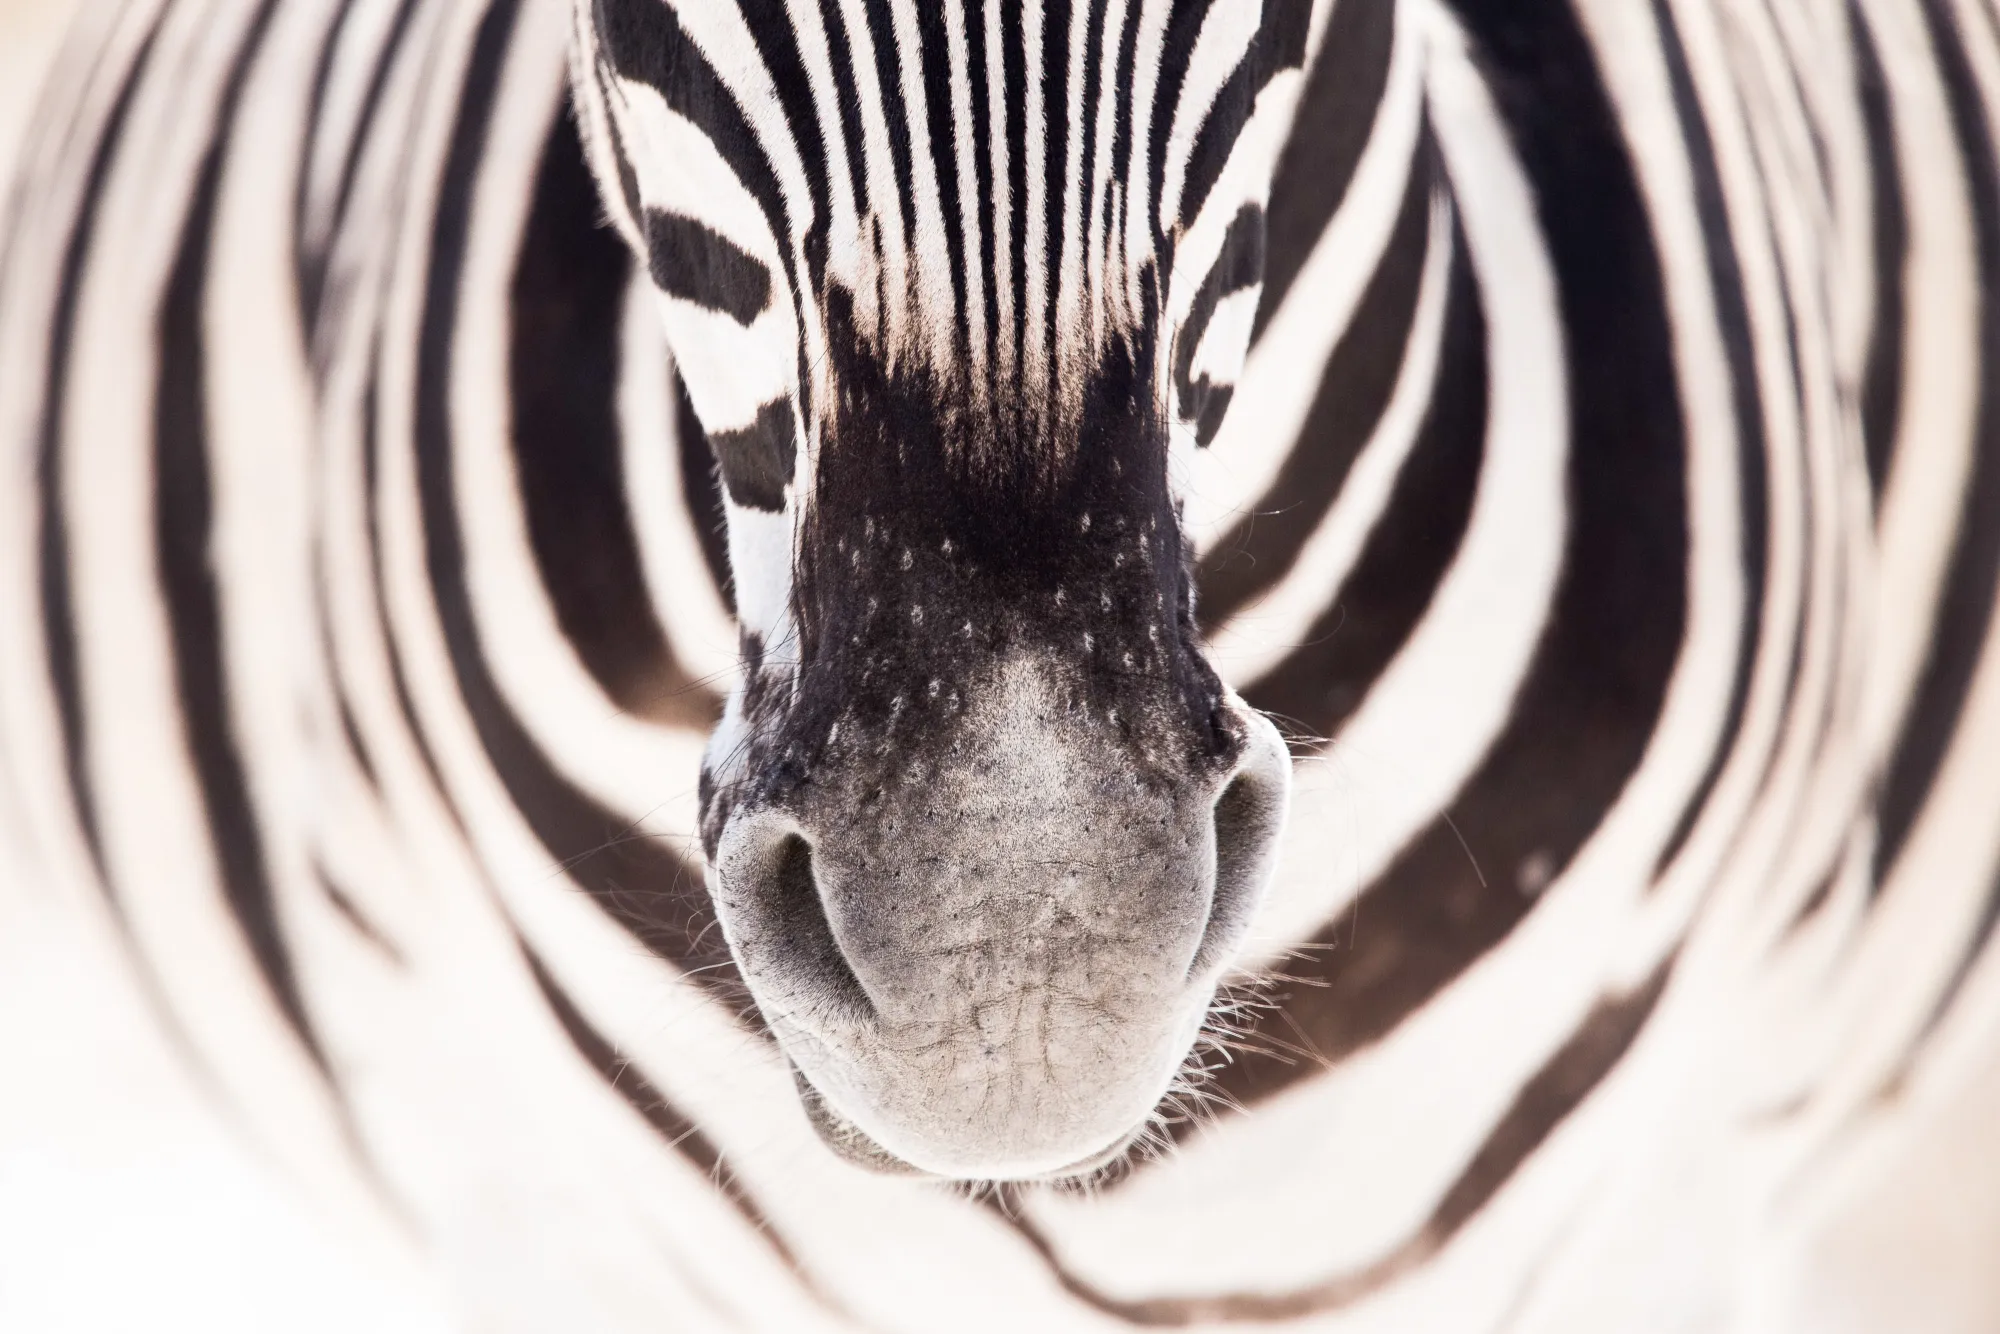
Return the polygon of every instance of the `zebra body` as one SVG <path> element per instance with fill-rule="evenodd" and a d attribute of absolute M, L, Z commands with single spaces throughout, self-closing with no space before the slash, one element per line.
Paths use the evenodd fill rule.
<path fill-rule="evenodd" d="M 772 298 L 720 349 L 743 373 L 675 376 L 665 320 L 643 210 L 620 212 L 599 123 L 567 112 L 573 15 L 551 0 L 140 1 L 89 13 L 49 86 L 10 201 L 0 292 L 0 894 L 113 952 L 229 1124 L 383 1265 L 419 1277 L 470 1327 L 1063 1328 L 1293 1322 L 1322 1329 L 1985 1328 L 1997 1301 L 1981 1272 L 1906 1282 L 1864 1224 L 1940 1151 L 1975 1204 L 2000 1186 L 1963 1123 L 2000 1050 L 1994 923 L 2000 832 L 1986 758 L 2000 751 L 2000 420 L 1986 387 L 2000 344 L 2000 34 L 1978 0 L 1456 4 L 1343 0 L 1304 12 L 1298 72 L 1279 74 L 1263 282 L 1231 312 L 1250 353 L 1202 362 L 1233 393 L 1227 417 L 1184 413 L 1172 460 L 1206 636 L 1223 679 L 1295 734 L 1294 811 L 1244 967 L 1271 975 L 1151 1153 L 1091 1191 L 1015 1185 L 977 1196 L 868 1174 L 825 1151 L 744 992 L 703 890 L 697 777 L 706 736 L 742 679 L 736 623 L 782 629 L 786 556 L 757 555 L 719 433 L 813 387 L 813 338 Z M 918 23 L 913 6 L 840 4 L 850 32 Z M 750 229 L 711 212 L 703 225 L 781 274 Z"/>

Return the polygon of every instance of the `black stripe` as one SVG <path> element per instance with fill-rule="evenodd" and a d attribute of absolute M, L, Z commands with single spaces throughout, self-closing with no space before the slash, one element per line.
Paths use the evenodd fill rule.
<path fill-rule="evenodd" d="M 78 309 L 81 302 L 85 265 L 95 240 L 101 202 L 114 155 L 119 148 L 136 90 L 148 72 L 158 27 L 145 36 L 98 139 L 65 251 L 50 331 L 37 456 L 37 498 L 39 527 L 38 580 L 47 660 L 63 743 L 65 776 L 88 853 L 101 878 L 105 871 L 101 833 L 90 787 L 66 517 L 63 504 L 65 418 Z"/>
<path fill-rule="evenodd" d="M 1257 87 L 1261 90 L 1275 75 L 1286 70 L 1303 69 L 1310 32 L 1312 0 L 1266 0 L 1255 41 L 1258 61 Z"/>
<path fill-rule="evenodd" d="M 1768 444 L 1744 285 L 1711 138 L 1675 24 L 1666 0 L 1652 0 L 1652 9 L 1687 154 L 1721 336 L 1732 387 L 1732 408 L 1737 439 L 1741 570 L 1744 600 L 1730 697 L 1722 727 L 1702 779 L 1690 797 L 1655 863 L 1656 876 L 1674 861 L 1705 807 L 1736 742 L 1761 641 L 1767 579 L 1769 511 Z"/>
<path fill-rule="evenodd" d="M 758 203 L 775 240 L 796 307 L 801 292 L 793 255 L 789 213 L 770 161 L 734 97 L 698 47 L 686 34 L 666 0 L 617 4 L 594 0 L 596 22 L 614 68 L 621 77 L 656 88 L 673 111 L 690 121 L 711 141 L 734 175 Z"/>
<path fill-rule="evenodd" d="M 887 0 L 863 0 L 879 88 L 880 108 L 884 117 L 897 193 L 895 204 L 906 246 L 914 250 L 915 209 L 913 193 L 909 121 L 901 87 L 893 23 Z"/>
<path fill-rule="evenodd" d="M 318 139 L 333 65 L 343 32 L 357 9 L 352 0 L 340 0 L 337 12 L 323 36 L 315 68 L 297 160 L 299 167 L 293 187 L 292 220 L 295 247 L 293 258 L 294 281 L 305 327 L 310 328 L 317 305 L 322 257 L 308 257 L 302 245 L 305 223 L 314 143 Z"/>
<path fill-rule="evenodd" d="M 513 406 L 512 446 L 520 499 L 537 567 L 562 630 L 593 677 L 622 709 L 648 717 L 704 728 L 719 718 L 720 700 L 688 677 L 669 645 L 649 600 L 626 490 L 617 406 L 623 305 L 632 289 L 632 260 L 621 237 L 597 225 L 598 201 L 574 118 L 566 109 L 551 126 L 511 284 L 508 389 Z M 665 365 L 649 369 L 665 377 Z"/>
<path fill-rule="evenodd" d="M 370 372 L 362 403 L 362 458 L 364 491 L 368 499 L 365 515 L 372 592 L 382 644 L 394 646 L 394 628 L 390 622 L 380 529 L 380 514 L 387 501 L 381 486 L 380 451 L 380 405 L 378 387 L 381 354 L 379 344 L 370 353 Z M 463 831 L 459 814 L 450 801 L 441 772 L 418 718 L 401 658 L 392 648 L 386 655 L 399 713 L 434 789 L 440 794 L 455 824 Z"/>
<path fill-rule="evenodd" d="M 967 282 L 963 216 L 956 153 L 959 136 L 953 120 L 949 61 L 943 4 L 939 3 L 916 5 L 919 46 L 930 154 L 940 202 L 954 316 L 953 348 L 962 363 L 969 353 L 970 331 L 967 319 Z"/>
<path fill-rule="evenodd" d="M 312 582 L 314 590 L 314 618 L 321 661 L 325 664 L 343 736 L 350 753 L 369 785 L 379 789 L 380 783 L 371 754 L 362 737 L 352 709 L 346 682 L 340 674 L 328 595 L 327 558 L 325 546 L 316 544 L 312 557 Z"/>
<path fill-rule="evenodd" d="M 1274 0 L 1265 9 L 1253 41 L 1208 110 L 1192 147 L 1179 215 L 1187 221 L 1198 216 L 1236 144 L 1260 94 L 1277 72 L 1301 65 L 1309 29 L 1310 6 L 1297 0 Z"/>
<path fill-rule="evenodd" d="M 976 220 L 980 242 L 978 258 L 984 306 L 984 333 L 988 353 L 987 369 L 989 393 L 997 388 L 1000 365 L 998 353 L 999 323 L 997 295 L 999 257 L 995 238 L 993 126 L 988 91 L 989 72 L 984 23 L 974 14 L 966 25 L 967 68 L 973 149 Z"/>
<path fill-rule="evenodd" d="M 1188 317 L 1174 335 L 1173 382 L 1182 418 L 1197 421 L 1196 444 L 1205 448 L 1213 439 L 1234 389 L 1234 381 L 1217 386 L 1204 374 L 1198 383 L 1191 378 L 1193 361 L 1221 299 L 1256 285 L 1261 277 L 1264 255 L 1264 211 L 1252 202 L 1242 207 L 1227 229 L 1216 260 L 1195 294 Z"/>
<path fill-rule="evenodd" d="M 1774 275 L 1778 290 L 1778 308 L 1783 318 L 1789 388 L 1794 422 L 1808 421 L 1802 358 L 1798 339 L 1797 310 L 1790 280 L 1780 265 Z M 1803 606 L 1789 628 L 1791 637 L 1786 676 L 1778 716 L 1790 717 L 1801 684 L 1805 653 L 1806 622 L 1811 610 Z M 1809 484 L 1798 488 L 1796 499 L 1800 527 L 1799 540 L 1800 550 L 1809 554 L 1816 550 L 1816 531 L 1830 520 L 1817 509 L 1815 492 Z M 1774 747 L 1767 755 L 1756 789 L 1761 796 L 1777 765 L 1779 751 Z M 1794 449 L 1802 478 L 1810 475 L 1803 432 L 1794 435 Z M 1772 255 L 1780 252 L 1774 221 L 1767 220 L 1765 243 Z M 1778 443 L 1767 442 L 1767 451 Z M 1815 749 L 1824 739 L 1815 739 Z"/>
<path fill-rule="evenodd" d="M 65 423 L 78 314 L 107 184 L 137 91 L 150 72 L 160 25 L 157 18 L 140 40 L 92 146 L 89 166 L 69 222 L 48 329 L 47 352 L 36 433 L 34 486 L 37 517 L 36 590 L 62 748 L 63 778 L 91 866 L 104 890 L 121 943 L 134 965 L 132 977 L 172 1045 L 207 1094 L 227 1096 L 174 1010 L 158 970 L 134 938 L 117 883 L 108 876 L 89 771 L 66 516 L 64 510 Z M 7 189 L 5 225 L 0 227 L 0 310 L 5 310 L 12 295 L 8 281 L 25 250 L 22 222 L 30 213 L 32 174 L 21 164 Z M 109 61 L 106 52 L 98 52 L 82 76 L 86 85 L 97 82 Z M 54 123 L 43 106 L 26 130 L 32 136 Z M 83 126 L 73 123 L 60 127 L 71 138 L 81 137 Z"/>
<path fill-rule="evenodd" d="M 1258 88 L 1258 52 L 1253 44 L 1244 54 L 1210 104 L 1195 138 L 1185 172 L 1178 214 L 1180 221 L 1190 223 L 1198 217 L 1233 149 L 1243 127 L 1252 112 Z"/>
<path fill-rule="evenodd" d="M 1489 395 L 1486 328 L 1481 297 L 1461 233 L 1454 226 L 1452 265 L 1437 373 L 1426 418 L 1381 516 L 1335 602 L 1324 610 L 1305 633 L 1302 644 L 1251 690 L 1248 700 L 1316 737 L 1334 737 L 1421 621 L 1464 536 L 1484 459 Z M 1325 449 L 1300 445 L 1299 510 L 1281 509 L 1271 516 L 1274 563 L 1310 536 L 1314 506 L 1329 503 L 1351 458 L 1341 459 L 1337 451 L 1359 452 L 1398 372 L 1418 276 L 1384 273 L 1380 282 L 1387 319 L 1380 346 L 1363 345 L 1321 395 Z M 1421 270 L 1425 211 L 1417 207 L 1411 267 Z M 1250 561 L 1222 566 L 1225 572 L 1258 573 Z M 1247 582 L 1239 576 L 1223 586 L 1233 594 Z M 1350 421 L 1343 391 L 1355 394 Z M 1312 463 L 1322 465 L 1331 477 L 1316 476 Z"/>
<path fill-rule="evenodd" d="M 336 682 L 335 690 L 339 719 L 345 739 L 354 758 L 368 783 L 379 788 L 379 779 L 369 752 L 362 739 L 343 686 Z M 323 637 L 323 648 L 330 650 L 324 654 L 326 661 L 332 663 L 331 644 Z"/>
<path fill-rule="evenodd" d="M 377 55 L 341 168 L 341 174 L 326 235 L 331 241 L 345 220 L 376 111 L 414 15 L 419 0 L 401 0 Z M 304 326 L 309 332 L 315 328 L 324 295 L 330 252 L 309 255 L 300 250 L 295 256 L 295 264 Z M 311 158 L 310 145 L 319 132 L 319 92 L 316 88 L 314 109 L 300 159 L 299 216 L 301 220 Z M 338 32 L 329 33 L 319 78 L 325 78 L 338 43 Z M 343 25 L 354 11 L 351 6 L 343 13 Z"/>
<path fill-rule="evenodd" d="M 1671 955 L 1634 991 L 1600 997 L 1562 1046 L 1552 1053 L 1516 1092 L 1510 1104 L 1424 1220 L 1403 1242 L 1368 1264 L 1312 1285 L 1283 1292 L 1255 1291 L 1192 1297 L 1125 1299 L 1111 1297 L 1066 1267 L 1049 1239 L 1018 1208 L 1002 1208 L 1002 1216 L 1034 1246 L 1066 1290 L 1090 1306 L 1139 1326 L 1170 1327 L 1207 1323 L 1293 1320 L 1354 1304 L 1378 1292 L 1430 1261 L 1485 1207 L 1619 1064 L 1645 1027 L 1670 977 L 1676 959 Z"/>
<path fill-rule="evenodd" d="M 426 566 L 445 643 L 468 714 L 495 771 L 539 841 L 578 884 L 636 939 L 733 1003 L 744 995 L 695 867 L 658 839 L 636 833 L 558 775 L 507 707 L 482 656 L 465 577 L 464 555 L 455 504 L 451 392 L 453 347 L 474 190 L 498 83 L 521 0 L 495 0 L 480 22 L 459 103 L 459 114 L 442 168 L 432 231 L 418 350 L 415 444 Z"/>
<path fill-rule="evenodd" d="M 1129 266 L 1126 232 L 1131 204 L 1133 132 L 1137 38 L 1141 15 L 1136 7 L 1126 15 L 1113 84 L 1114 108 L 1111 173 L 1121 188 L 1115 210 L 1108 198 L 1105 205 L 1115 242 L 1109 253 L 1116 256 L 1116 268 L 1122 272 Z"/>
<path fill-rule="evenodd" d="M 673 376 L 676 440 L 682 491 L 708 573 L 733 616 L 735 612 L 735 597 L 728 562 L 726 539 L 727 524 L 720 471 L 705 431 L 693 409 L 682 376 L 676 371 Z"/>
<path fill-rule="evenodd" d="M 822 23 L 828 38 L 829 62 L 833 71 L 836 99 L 856 216 L 865 219 L 871 212 L 872 203 L 866 181 L 864 144 L 856 81 L 851 75 L 853 59 L 845 22 L 837 0 L 819 0 Z"/>
<path fill-rule="evenodd" d="M 1593 52 L 1563 0 L 1496 0 L 1461 7 L 1533 191 L 1556 277 L 1570 373 L 1569 531 L 1547 625 L 1507 724 L 1451 809 L 1417 837 L 1361 899 L 1354 949 L 1330 952 L 1350 938 L 1346 923 L 1328 925 L 1297 970 L 1327 986 L 1291 998 L 1287 1034 L 1334 1061 L 1389 1033 L 1507 935 L 1533 904 L 1515 885 L 1525 866 L 1560 872 L 1612 805 L 1645 751 L 1679 650 L 1685 618 L 1687 552 L 1684 437 L 1662 279 L 1648 219 L 1615 114 L 1598 79 Z M 1238 1103 L 1266 1096 L 1312 1071 L 1250 1053 L 1219 1075 L 1221 1091 Z M 1421 523 L 1397 508 L 1388 522 Z M 1442 381 L 1438 398 L 1454 397 L 1451 381 Z"/>
<path fill-rule="evenodd" d="M 1401 210 L 1379 262 L 1346 330 L 1324 367 L 1312 404 L 1281 470 L 1247 514 L 1203 557 L 1198 572 L 1201 595 L 1198 608 L 1204 630 L 1210 632 L 1282 578 L 1334 502 L 1356 457 L 1366 445 L 1389 402 L 1406 357 L 1428 245 L 1429 209 L 1437 178 L 1432 154 L 1426 145 L 1412 171 Z M 1469 341 L 1458 350 L 1469 368 L 1479 362 L 1478 315 L 1474 310 Z M 1469 384 L 1483 397 L 1483 371 L 1441 365 L 1437 375 L 1470 376 Z M 1463 275 L 1455 299 L 1477 301 L 1468 275 Z M 1475 411 L 1467 428 L 1476 439 L 1482 425 Z M 1438 421 L 1426 427 L 1427 433 L 1447 426 Z M 1439 378 L 1439 388 L 1461 382 Z"/>
<path fill-rule="evenodd" d="M 1092 226 L 1097 217 L 1101 198 L 1094 178 L 1096 169 L 1096 130 L 1102 93 L 1104 53 L 1103 46 L 1106 0 L 1088 0 L 1083 61 L 1084 81 L 1081 110 L 1077 122 L 1080 127 L 1079 194 L 1077 198 L 1079 273 L 1086 292 L 1082 305 L 1089 310 L 1095 301 L 1101 307 L 1106 295 L 1089 292 Z"/>
<path fill-rule="evenodd" d="M 1790 717 L 1800 689 L 1806 648 L 1805 608 L 1801 608 L 1781 627 L 1771 646 L 1785 646 L 1786 668 L 1776 714 L 1781 717 Z M 1779 308 L 1782 312 L 1792 399 L 1797 421 L 1805 418 L 1804 384 L 1790 284 L 1781 268 L 1776 275 Z M 1808 553 L 1815 549 L 1815 526 L 1826 521 L 1815 509 L 1813 494 L 1808 486 L 1795 495 L 1800 526 L 1799 547 Z M 1656 865 L 1663 868 L 1676 855 L 1700 808 L 1694 801 L 1683 810 L 1681 821 Z M 1762 797 L 1776 771 L 1782 750 L 1773 746 L 1764 752 L 1752 792 L 1754 801 Z M 1711 758 L 1710 776 L 1718 775 L 1733 737 L 1734 719 L 1725 719 L 1724 751 Z M 1812 758 L 1818 756 L 1827 738 L 1809 729 Z M 1831 696 L 1822 702 L 1822 718 L 1808 720 L 1808 729 L 1820 727 L 1831 706 Z M 1739 674 L 1747 694 L 1747 665 L 1739 658 Z M 1776 247 L 1775 232 L 1767 226 L 1763 243 Z M 1778 443 L 1765 440 L 1766 465 Z M 1732 835 L 1728 848 L 1744 835 L 1741 826 Z M 1696 795 L 1704 801 L 1710 792 L 1706 785 Z M 1803 440 L 1793 441 L 1796 452 L 1804 452 Z M 1839 605 L 1837 594 L 1832 605 Z"/>
<path fill-rule="evenodd" d="M 1011 290 L 1014 294 L 1012 339 L 1016 366 L 1025 359 L 1028 306 L 1026 295 L 1027 221 L 1026 104 L 1027 72 L 1025 27 L 1022 12 L 1023 0 L 1000 0 L 1005 123 L 1004 130 L 1008 151 L 1010 239 L 1009 256 Z"/>
<path fill-rule="evenodd" d="M 1926 803 L 1958 723 L 1980 656 L 2000 584 L 2000 415 L 1992 395 L 1996 371 L 2000 366 L 2000 293 L 1993 287 L 2000 268 L 2000 183 L 1995 167 L 1995 146 L 1979 100 L 1978 86 L 1948 14 L 1935 0 L 1926 0 L 1925 11 L 1968 181 L 1981 284 L 1979 335 L 1983 376 L 1974 445 L 1977 459 L 1957 518 L 1959 541 L 1937 607 L 1932 641 L 1897 748 L 1886 769 L 1878 806 L 1878 839 L 1875 862 L 1877 886 L 1894 865 L 1916 819 Z"/>
<path fill-rule="evenodd" d="M 677 214 L 648 208 L 644 217 L 650 275 L 661 292 L 725 314 L 746 328 L 768 307 L 771 293 L 770 275 L 764 264 L 700 222 Z"/>
<path fill-rule="evenodd" d="M 314 876 L 327 901 L 358 935 L 396 967 L 408 968 L 407 957 L 383 929 L 365 914 L 346 891 L 324 866 L 315 864 Z"/>
<path fill-rule="evenodd" d="M 791 483 L 796 456 L 796 421 L 790 400 L 782 397 L 764 405 L 750 424 L 737 430 L 708 432 L 707 440 L 717 462 L 731 501 L 746 508 L 775 513 L 783 511 L 785 489 Z"/>
<path fill-rule="evenodd" d="M 600 53 L 595 62 L 595 77 L 599 87 L 602 110 L 599 117 L 601 131 L 609 139 L 618 179 L 619 196 L 622 201 L 624 215 L 635 229 L 641 226 L 644 210 L 639 183 L 616 115 L 611 111 L 615 74 Z"/>
<path fill-rule="evenodd" d="M 1858 3 L 1848 4 L 1848 27 L 1854 42 L 1858 91 L 1868 145 L 1873 214 L 1875 305 L 1872 337 L 1862 386 L 1861 413 L 1866 461 L 1874 495 L 1879 505 L 1895 443 L 1894 434 L 1901 406 L 1905 307 L 1904 268 L 1908 247 L 1908 224 L 1904 207 L 1902 174 L 1895 142 L 1886 81 L 1872 36 Z"/>
<path fill-rule="evenodd" d="M 1211 0 L 1176 0 L 1163 37 L 1155 94 L 1148 134 L 1148 177 L 1144 199 L 1149 225 L 1162 272 L 1171 273 L 1174 250 L 1168 233 L 1162 227 L 1157 208 L 1163 192 L 1166 152 L 1192 52 L 1211 5 Z"/>
<path fill-rule="evenodd" d="M 1046 136 L 1044 218 L 1048 278 L 1043 295 L 1044 345 L 1052 368 L 1060 364 L 1055 352 L 1063 337 L 1057 315 L 1063 245 L 1064 182 L 1068 159 L 1069 102 L 1068 95 L 1070 0 L 1043 0 L 1043 57 L 1039 68 L 1042 72 L 1044 124 L 1051 130 Z M 1060 392 L 1057 376 L 1051 375 L 1046 389 L 1051 401 Z"/>
<path fill-rule="evenodd" d="M 791 20 L 783 0 L 741 0 L 744 20 L 769 75 L 804 174 L 813 215 L 802 242 L 813 290 L 820 288 L 826 264 L 830 213 L 826 144 Z"/>
<path fill-rule="evenodd" d="M 1844 849 L 1820 875 L 1813 888 L 1801 902 L 1789 920 L 1780 938 L 1771 945 L 1773 950 L 1786 943 L 1830 902 L 1834 888 L 1844 868 Z"/>
<path fill-rule="evenodd" d="M 1670 979 L 1676 957 L 1670 955 L 1634 991 L 1600 997 L 1570 1036 L 1519 1089 L 1505 1111 L 1430 1214 L 1417 1239 L 1420 1249 L 1431 1255 L 1470 1222 L 1621 1061 L 1640 1034 Z"/>
<path fill-rule="evenodd" d="M 249 71 L 275 10 L 275 0 L 264 0 L 253 19 L 222 89 L 214 131 L 203 159 L 158 321 L 159 365 L 154 427 L 156 555 L 187 744 L 199 783 L 225 900 L 280 1011 L 313 1061 L 326 1074 L 328 1063 L 303 1001 L 287 948 L 249 785 L 235 743 L 219 593 L 211 558 L 213 507 L 206 410 L 207 354 L 203 304 L 224 156 Z"/>
<path fill-rule="evenodd" d="M 1372 131 L 1387 80 L 1394 34 L 1394 0 L 1343 0 L 1334 9 L 1297 112 L 1293 130 L 1279 158 L 1270 195 L 1266 277 L 1252 339 L 1260 337 L 1345 196 Z"/>
<path fill-rule="evenodd" d="M 1832 198 L 1834 169 L 1831 156 L 1818 116 L 1801 117 L 1811 148 L 1816 179 L 1808 185 L 1821 198 Z M 1803 108 L 1812 106 L 1814 101 L 1800 80 L 1799 65 L 1792 59 L 1780 63 L 1780 74 L 1786 85 L 1781 100 L 1793 106 Z"/>

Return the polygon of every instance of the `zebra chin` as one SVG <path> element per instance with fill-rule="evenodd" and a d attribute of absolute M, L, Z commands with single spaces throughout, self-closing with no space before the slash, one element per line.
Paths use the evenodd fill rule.
<path fill-rule="evenodd" d="M 1270 876 L 1289 798 L 1289 755 L 1274 726 L 1230 695 L 1224 701 L 1228 746 L 1218 762 L 1144 771 L 1094 729 L 1051 707 L 1048 674 L 1016 663 L 998 673 L 964 722 L 902 761 L 913 781 L 888 781 L 880 769 L 822 767 L 808 784 L 737 805 L 717 841 L 709 878 L 720 922 L 750 990 L 792 1066 L 810 1120 L 836 1154 L 873 1170 L 964 1180 L 1018 1181 L 1086 1176 L 1120 1157 L 1143 1131 L 1197 1042 L 1218 982 L 1239 950 Z"/>

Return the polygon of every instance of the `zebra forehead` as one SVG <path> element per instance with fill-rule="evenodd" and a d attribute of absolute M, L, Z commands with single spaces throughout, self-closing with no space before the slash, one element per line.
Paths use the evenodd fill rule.
<path fill-rule="evenodd" d="M 633 0 L 578 0 L 578 94 L 608 208 L 649 266 L 697 413 L 714 436 L 731 496 L 746 507 L 775 508 L 771 484 L 828 420 L 842 369 L 870 359 L 899 384 L 924 383 L 946 422 L 935 438 L 985 465 L 1000 451 L 1052 466 L 1079 444 L 1108 361 L 1133 368 L 1151 410 L 1208 437 L 1242 357 L 1246 320 L 1208 321 L 1222 298 L 1261 283 L 1262 202 L 1304 54 L 1310 6 L 1302 3 L 967 4 L 760 7 Z"/>

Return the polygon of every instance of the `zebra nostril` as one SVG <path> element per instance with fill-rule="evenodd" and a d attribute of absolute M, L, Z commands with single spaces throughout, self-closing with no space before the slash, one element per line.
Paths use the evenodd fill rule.
<path fill-rule="evenodd" d="M 773 815 L 760 813 L 738 820 L 724 836 L 717 861 L 725 929 L 748 967 L 778 991 L 771 997 L 791 1014 L 824 1022 L 853 1023 L 873 1016 L 874 1007 L 834 934 L 815 871 L 813 846 L 802 831 Z"/>
<path fill-rule="evenodd" d="M 1247 932 L 1274 869 L 1289 802 L 1290 778 L 1289 751 L 1273 725 L 1263 716 L 1242 708 L 1250 732 L 1244 759 L 1212 807 L 1215 856 L 1215 877 L 1208 924 L 1189 971 L 1192 978 L 1208 975 L 1226 964 L 1235 954 Z"/>

